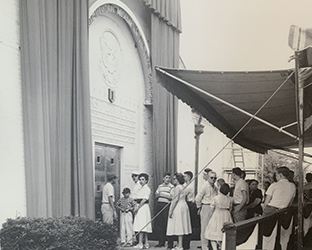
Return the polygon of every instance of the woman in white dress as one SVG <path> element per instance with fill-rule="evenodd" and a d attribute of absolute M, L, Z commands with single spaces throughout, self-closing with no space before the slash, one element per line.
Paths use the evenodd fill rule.
<path fill-rule="evenodd" d="M 222 229 L 225 223 L 232 223 L 232 218 L 230 212 L 232 208 L 233 201 L 232 197 L 229 197 L 228 195 L 230 188 L 228 184 L 224 183 L 220 187 L 218 195 L 214 197 L 212 201 L 210 206 L 214 208 L 213 214 L 207 226 L 205 233 L 205 238 L 211 241 L 212 248 L 215 250 L 221 249 L 222 245 L 223 235 Z"/>
<path fill-rule="evenodd" d="M 182 173 L 176 173 L 173 177 L 173 183 L 176 187 L 173 190 L 173 199 L 170 206 L 169 211 L 169 215 L 167 227 L 167 236 L 174 236 L 172 235 L 178 236 L 178 246 L 175 250 L 183 250 L 182 243 L 183 245 L 183 235 L 187 235 L 192 233 L 191 223 L 189 210 L 188 206 L 186 202 L 186 196 L 188 195 L 189 189 L 185 189 L 183 185 L 185 181 Z"/>
<path fill-rule="evenodd" d="M 139 241 L 137 245 L 134 247 L 137 248 L 141 249 L 144 247 L 145 249 L 149 248 L 148 237 L 148 233 L 152 233 L 151 219 L 151 215 L 149 205 L 149 200 L 151 192 L 150 188 L 147 185 L 149 177 L 146 173 L 141 173 L 139 176 L 139 181 L 142 186 L 138 193 L 138 198 L 136 199 L 138 203 L 138 206 L 134 209 L 135 215 L 133 227 L 133 228 L 135 232 L 139 232 Z M 143 247 L 143 239 L 145 236 L 145 243 Z"/>

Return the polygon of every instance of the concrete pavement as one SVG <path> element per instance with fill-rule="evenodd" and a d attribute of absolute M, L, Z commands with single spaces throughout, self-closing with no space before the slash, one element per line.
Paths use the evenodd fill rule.
<path fill-rule="evenodd" d="M 149 246 L 150 244 L 149 250 L 167 250 L 167 247 L 154 247 L 156 246 L 158 242 L 156 241 L 149 241 Z M 194 250 L 200 250 L 200 249 L 196 247 L 200 246 L 200 241 L 192 241 L 191 244 L 191 248 L 189 249 Z M 137 248 L 131 247 L 119 247 L 118 250 L 137 250 Z"/>

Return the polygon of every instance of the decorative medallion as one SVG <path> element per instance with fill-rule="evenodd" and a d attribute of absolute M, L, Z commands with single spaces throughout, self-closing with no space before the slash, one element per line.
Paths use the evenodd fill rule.
<path fill-rule="evenodd" d="M 90 27 L 97 16 L 104 16 L 108 14 L 114 14 L 118 16 L 124 20 L 127 24 L 132 34 L 137 46 L 141 60 L 144 65 L 143 70 L 146 86 L 145 92 L 146 96 L 145 105 L 150 105 L 152 102 L 152 91 L 153 75 L 151 65 L 150 57 L 147 43 L 144 42 L 143 37 L 138 28 L 136 24 L 128 13 L 123 9 L 121 7 L 114 4 L 104 4 L 99 7 L 94 11 L 89 19 L 89 25 Z M 115 36 L 116 41 L 118 42 Z M 105 83 L 109 84 L 108 82 Z"/>
<path fill-rule="evenodd" d="M 109 87 L 113 88 L 117 87 L 119 79 L 121 74 L 122 54 L 121 47 L 115 35 L 110 30 L 106 30 L 100 37 L 100 52 L 101 50 L 100 59 L 100 73 L 104 81 Z"/>

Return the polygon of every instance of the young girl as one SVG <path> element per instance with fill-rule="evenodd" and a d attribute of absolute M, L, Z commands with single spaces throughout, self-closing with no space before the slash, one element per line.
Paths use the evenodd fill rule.
<path fill-rule="evenodd" d="M 220 186 L 220 189 L 218 195 L 213 198 L 211 205 L 215 210 L 207 226 L 205 233 L 205 238 L 211 241 L 211 244 L 213 248 L 213 250 L 216 250 L 221 249 L 223 234 L 222 229 L 225 222 L 232 222 L 231 213 L 230 213 L 232 206 L 233 201 L 231 197 L 227 196 L 230 190 L 230 189 L 229 185 L 225 183 Z"/>
<path fill-rule="evenodd" d="M 148 233 L 152 233 L 151 219 L 151 215 L 149 205 L 148 203 L 149 201 L 151 191 L 147 184 L 149 176 L 145 173 L 141 173 L 139 176 L 139 181 L 142 186 L 138 193 L 138 199 L 136 199 L 136 200 L 139 205 L 135 208 L 134 213 L 135 211 L 135 217 L 134 221 L 133 228 L 135 232 L 139 232 L 139 243 L 134 247 L 136 248 L 143 249 L 143 238 L 145 235 L 145 243 L 144 247 L 145 249 L 149 248 L 148 237 Z"/>

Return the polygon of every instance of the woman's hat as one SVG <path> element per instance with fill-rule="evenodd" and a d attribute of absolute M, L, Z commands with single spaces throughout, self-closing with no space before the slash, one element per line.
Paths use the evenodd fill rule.
<path fill-rule="evenodd" d="M 137 171 L 133 171 L 135 172 L 132 172 L 132 176 L 139 176 L 141 174 Z"/>

